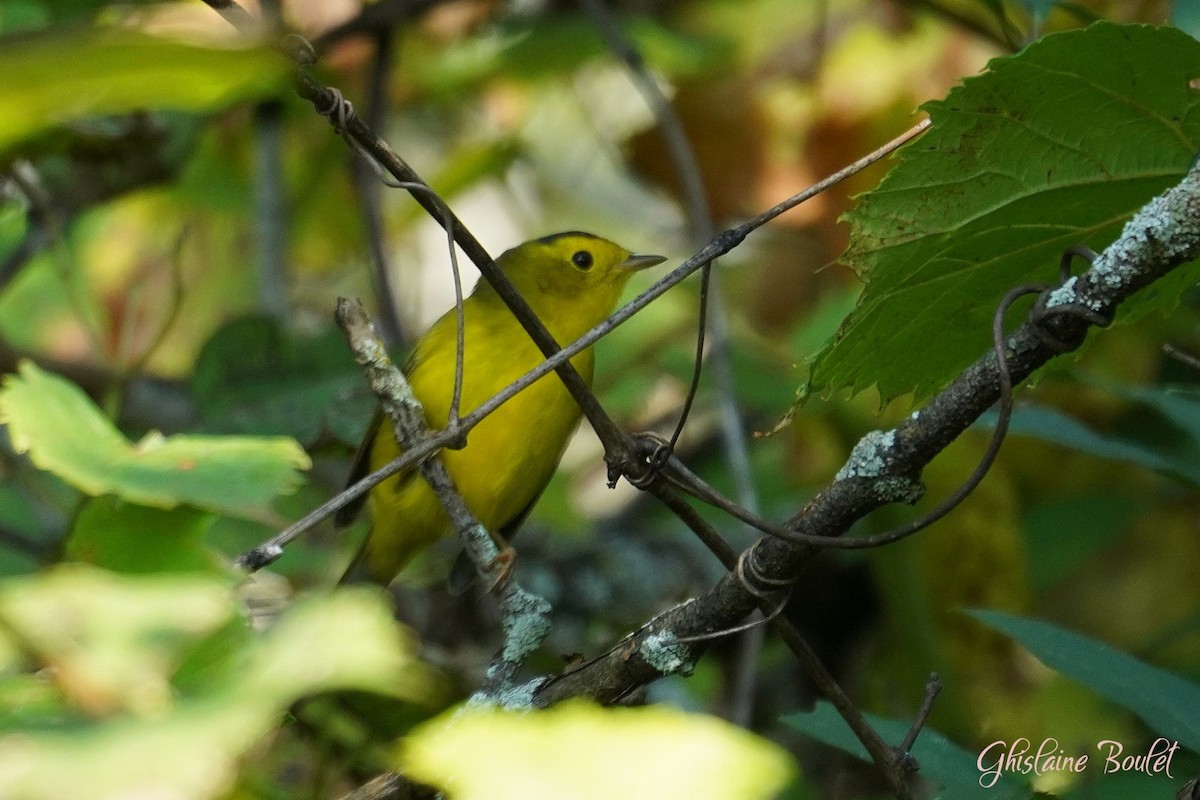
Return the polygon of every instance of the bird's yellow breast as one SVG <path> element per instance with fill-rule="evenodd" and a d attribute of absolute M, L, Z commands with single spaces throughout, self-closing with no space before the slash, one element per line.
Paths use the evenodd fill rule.
<path fill-rule="evenodd" d="M 460 494 L 476 518 L 493 533 L 503 528 L 532 502 L 551 477 L 581 413 L 558 376 L 549 373 L 502 405 L 470 431 L 464 449 L 442 451 L 441 456 Z M 542 354 L 512 314 L 492 314 L 472 297 L 464 305 L 464 337 L 463 386 L 459 414 L 466 415 L 545 360 Z M 449 521 L 428 483 L 412 474 L 402 474 L 380 485 L 370 496 L 372 518 L 396 526 L 395 536 L 381 528 L 374 532 L 370 558 L 371 573 L 394 573 L 413 553 L 450 532 Z M 408 377 L 415 396 L 424 408 L 427 424 L 434 430 L 447 426 L 453 392 L 456 349 L 456 317 L 451 310 L 432 327 L 415 351 Z M 369 466 L 374 471 L 401 454 L 395 439 L 386 430 L 375 439 Z M 590 386 L 594 361 L 591 347 L 572 358 L 572 363 Z M 550 331 L 557 341 L 570 342 L 579 335 L 567 330 Z"/>
<path fill-rule="evenodd" d="M 581 413 L 559 377 L 551 372 L 514 396 L 470 430 L 464 449 L 442 451 L 441 458 L 468 508 L 488 530 L 496 534 L 521 517 L 549 481 Z M 503 254 L 496 262 L 560 346 L 573 342 L 611 313 L 631 272 L 664 260 L 657 256 L 636 256 L 619 246 L 589 234 L 570 232 L 527 242 Z M 343 581 L 367 579 L 386 584 L 415 553 L 451 530 L 449 520 L 430 486 L 411 468 L 378 485 L 368 497 L 373 529 Z M 464 417 L 541 363 L 544 355 L 490 285 L 482 282 L 463 304 L 463 382 L 459 414 Z M 454 392 L 457 330 L 457 316 L 452 308 L 422 336 L 405 370 L 416 398 L 422 405 L 430 429 L 446 427 Z M 367 467 L 379 470 L 401 453 L 387 425 L 369 432 Z M 590 387 L 594 356 L 589 346 L 570 360 Z"/>

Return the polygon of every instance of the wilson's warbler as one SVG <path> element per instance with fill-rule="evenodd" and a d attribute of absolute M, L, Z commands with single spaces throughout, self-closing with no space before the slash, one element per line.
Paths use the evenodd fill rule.
<path fill-rule="evenodd" d="M 581 411 L 558 376 L 551 372 L 512 398 L 469 432 L 465 449 L 442 451 L 440 456 L 469 509 L 489 531 L 508 539 L 522 523 L 549 480 L 579 419 Z M 560 346 L 570 343 L 611 314 L 628 279 L 637 270 L 663 262 L 664 256 L 637 255 L 607 240 L 573 230 L 526 242 L 502 254 L 496 261 Z M 341 582 L 371 581 L 385 586 L 420 550 L 453 530 L 436 496 L 416 470 L 409 469 L 381 483 L 368 494 L 371 530 Z M 481 280 L 463 305 L 465 345 L 460 415 L 469 413 L 541 362 L 545 357 L 488 282 Z M 452 400 L 456 355 L 456 312 L 451 308 L 419 339 L 404 370 L 432 430 L 446 427 Z M 378 411 L 359 449 L 350 477 L 351 483 L 396 458 L 401 450 Z M 590 346 L 570 361 L 590 386 L 595 358 Z M 337 522 L 345 525 L 355 517 L 362 503 L 339 511 Z"/>

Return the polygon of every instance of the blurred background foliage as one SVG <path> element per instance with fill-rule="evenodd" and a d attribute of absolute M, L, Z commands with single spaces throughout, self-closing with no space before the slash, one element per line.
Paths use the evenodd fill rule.
<path fill-rule="evenodd" d="M 247 586 L 226 571 L 230 560 L 336 493 L 374 404 L 330 319 L 337 295 L 363 296 L 397 354 L 453 300 L 444 233 L 404 193 L 386 189 L 289 87 L 285 62 L 237 33 L 203 2 L 4 0 L 0 12 L 0 369 L 5 374 L 0 429 L 0 685 L 0 780 L 37 797 L 64 796 L 89 783 L 36 784 L 36 777 L 72 768 L 121 794 L 121 774 L 167 750 L 217 747 L 203 774 L 183 757 L 170 768 L 182 797 L 331 797 L 393 763 L 391 741 L 471 690 L 499 639 L 487 600 L 448 596 L 442 582 L 455 548 L 433 552 L 392 587 L 412 640 L 380 623 L 381 597 L 328 595 L 362 532 L 317 528 Z M 1163 724 L 1043 655 L 1017 631 L 963 613 L 977 607 L 1051 621 L 1194 683 L 1200 680 L 1200 549 L 1197 544 L 1198 373 L 1162 347 L 1200 353 L 1200 298 L 1190 289 L 1174 310 L 1098 336 L 1082 358 L 1058 360 L 1021 397 L 1027 405 L 989 478 L 956 513 L 911 540 L 878 552 L 824 554 L 797 587 L 787 611 L 863 709 L 898 720 L 912 717 L 932 669 L 945 681 L 930 725 L 967 753 L 997 739 L 1054 737 L 1071 753 L 1109 737 L 1143 749 Z M 532 236 L 579 228 L 679 261 L 693 250 L 678 176 L 646 103 L 585 12 L 571 2 L 288 0 L 247 7 L 315 44 L 320 78 L 335 86 L 442 195 L 493 255 Z M 864 154 L 914 123 L 914 109 L 1040 36 L 1101 20 L 1198 25 L 1185 3 L 964 0 L 629 0 L 614 9 L 671 100 L 695 150 L 717 226 L 742 220 Z M 537 670 L 561 669 L 561 654 L 596 652 L 656 611 L 705 589 L 721 570 L 672 516 L 626 485 L 607 490 L 599 445 L 584 425 L 519 541 L 521 580 L 555 604 L 554 629 Z M 763 228 L 719 263 L 737 395 L 749 431 L 768 432 L 791 408 L 811 362 L 854 305 L 861 283 L 837 262 L 848 241 L 840 218 L 889 168 L 872 167 Z M 767 636 L 747 705 L 739 645 L 719 644 L 691 677 L 662 680 L 648 696 L 690 710 L 737 716 L 799 758 L 790 797 L 881 797 L 875 773 L 797 720 L 816 698 L 788 653 Z M 600 342 L 596 386 L 604 405 L 631 430 L 670 430 L 690 379 L 698 293 L 691 280 Z M 765 516 L 786 519 L 830 479 L 861 434 L 911 412 L 912 395 L 888 401 L 873 388 L 809 397 L 788 427 L 750 442 L 750 464 Z M 1200 767 L 1193 752 L 1165 776 L 1040 776 L 1034 787 L 1083 798 L 1167 796 Z M 733 493 L 711 379 L 707 378 L 679 451 L 697 473 Z M 980 428 L 957 440 L 925 473 L 931 499 L 946 496 L 976 464 L 989 432 Z M 249 630 L 237 608 L 273 615 L 299 597 L 271 630 L 286 658 Z M 887 508 L 859 527 L 877 533 L 913 513 Z M 749 543 L 750 532 L 713 513 L 708 516 L 735 545 Z M 210 491 L 209 470 L 240 492 Z M 253 466 L 223 447 L 246 446 Z M 296 664 L 325 677 L 300 680 Z"/>

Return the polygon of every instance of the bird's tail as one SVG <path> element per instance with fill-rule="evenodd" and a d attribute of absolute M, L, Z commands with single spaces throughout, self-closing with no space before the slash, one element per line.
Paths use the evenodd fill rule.
<path fill-rule="evenodd" d="M 367 583 L 386 586 L 387 581 L 382 581 L 373 575 L 371 570 L 367 542 L 364 541 L 337 584 L 339 586 Z"/>
<path fill-rule="evenodd" d="M 376 522 L 372 521 L 371 529 L 337 585 L 369 583 L 387 587 L 396 576 L 432 539 L 418 536 L 397 537 L 391 529 L 380 530 L 376 528 Z"/>

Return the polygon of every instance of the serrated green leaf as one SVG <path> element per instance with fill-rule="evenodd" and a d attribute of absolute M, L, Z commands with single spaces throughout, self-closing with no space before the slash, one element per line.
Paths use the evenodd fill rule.
<path fill-rule="evenodd" d="M 1190 751 L 1200 750 L 1200 687 L 1095 640 L 1043 621 L 1018 617 L 989 610 L 971 610 L 970 616 L 1013 638 L 1049 667 L 1078 682 L 1136 714 L 1155 732 L 1178 742 Z"/>
<path fill-rule="evenodd" d="M 291 439 L 181 435 L 164 438 L 156 432 L 131 445 L 75 384 L 43 371 L 30 362 L 22 362 L 18 375 L 9 375 L 0 386 L 0 424 L 7 424 L 13 447 L 19 452 L 28 452 L 33 463 L 94 497 L 108 492 L 135 503 L 163 508 L 187 504 L 221 513 L 252 514 L 266 507 L 277 495 L 292 491 L 301 480 L 297 470 L 309 468 L 310 462 L 304 451 Z"/>
<path fill-rule="evenodd" d="M 444 716 L 416 730 L 404 740 L 401 760 L 406 771 L 419 780 L 443 788 L 459 800 L 498 800 L 549 797 L 589 800 L 671 798 L 710 800 L 774 798 L 793 773 L 791 759 L 777 745 L 717 719 L 661 707 L 633 709 L 606 709 L 575 700 L 544 711 L 517 713 L 473 708 Z"/>
<path fill-rule="evenodd" d="M 985 786 L 980 780 L 988 781 L 979 768 L 977 754 L 966 751 L 935 731 L 926 728 L 921 731 L 911 752 L 920 765 L 920 775 L 936 784 L 942 791 L 939 796 L 967 800 L 1016 800 L 1030 796 L 1030 788 L 1008 774 L 1000 774 L 994 783 Z M 823 701 L 817 703 L 812 712 L 789 715 L 780 719 L 784 724 L 806 735 L 867 762 L 869 757 L 864 747 L 831 704 Z M 889 743 L 900 743 L 907 733 L 910 723 L 866 715 L 868 723 Z"/>
<path fill-rule="evenodd" d="M 0 116 L 0 152 L 40 131 L 82 117 L 122 113 L 149 108 L 201 111 L 219 108 L 241 99 L 279 91 L 286 73 L 286 61 L 269 50 L 243 50 L 201 47 L 124 31 L 91 29 L 72 32 L 37 35 L 7 42 L 0 52 L 0 86 L 5 86 Z"/>
<path fill-rule="evenodd" d="M 868 282 L 858 308 L 844 323 L 837 340 L 818 356 L 812 375 L 813 390 L 863 389 L 875 383 L 885 400 L 913 390 L 919 400 L 942 385 L 988 348 L 991 317 L 1000 298 L 1014 285 L 1055 280 L 1059 256 L 1069 245 L 1085 244 L 1099 251 L 1115 238 L 1123 222 L 1142 205 L 1182 176 L 1200 145 L 1200 94 L 1188 86 L 1200 73 L 1200 43 L 1175 29 L 1098 23 L 1086 29 L 1047 36 L 1017 55 L 993 60 L 985 74 L 967 80 L 942 100 L 925 105 L 933 124 L 928 133 L 907 147 L 892 173 L 849 214 L 853 241 L 844 259 Z M 1174 303 L 1187 273 L 1153 287 L 1161 308 Z"/>

